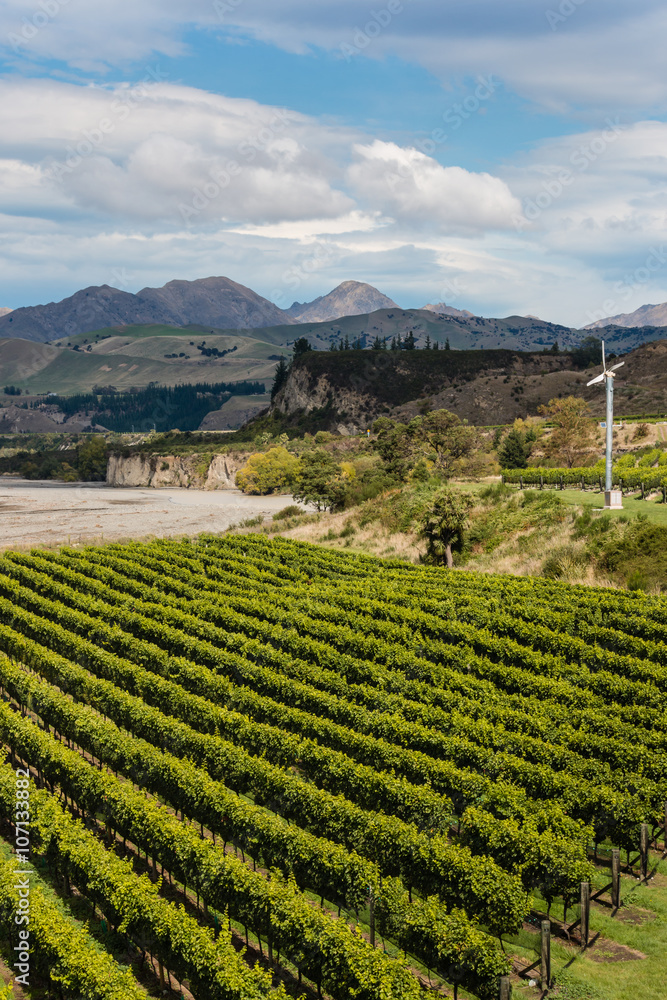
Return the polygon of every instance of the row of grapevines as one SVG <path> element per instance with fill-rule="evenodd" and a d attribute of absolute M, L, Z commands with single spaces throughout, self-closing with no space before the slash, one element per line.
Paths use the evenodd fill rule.
<path fill-rule="evenodd" d="M 385 712 L 378 735 L 384 735 L 386 725 L 392 726 L 398 713 L 418 718 L 441 731 L 464 734 L 469 727 L 469 716 L 497 719 L 501 724 L 498 732 L 507 749 L 508 730 L 528 733 L 534 737 L 532 743 L 513 751 L 529 759 L 554 761 L 554 766 L 566 767 L 567 763 L 558 757 L 558 746 L 565 746 L 582 756 L 608 761 L 616 769 L 637 770 L 656 778 L 665 774 L 663 762 L 648 751 L 660 751 L 667 743 L 655 732 L 662 720 L 661 714 L 651 714 L 646 721 L 653 728 L 644 730 L 624 719 L 623 710 L 617 718 L 606 709 L 597 713 L 589 710 L 573 713 L 573 707 L 539 701 L 527 703 L 491 690 L 476 690 L 480 697 L 472 699 L 466 691 L 471 685 L 470 676 L 461 674 L 458 686 L 450 683 L 450 690 L 439 693 L 448 699 L 447 708 L 430 707 L 383 692 L 381 702 L 391 715 Z M 160 600 L 166 603 L 179 602 L 170 592 L 139 583 L 127 573 L 150 574 L 152 584 L 165 580 L 165 575 L 145 568 L 146 559 L 138 565 L 111 556 L 104 550 L 87 550 L 73 558 L 66 554 L 48 554 L 48 558 L 80 570 L 77 576 L 80 582 L 83 572 L 114 586 L 122 579 L 123 590 L 145 600 Z M 311 703 L 317 715 L 326 715 L 356 729 L 359 725 L 358 708 L 346 699 L 329 695 L 314 686 L 286 680 L 281 674 L 253 665 L 250 680 L 244 675 L 244 683 L 255 686 L 261 676 L 262 690 L 275 694 L 283 702 L 292 696 L 305 707 Z M 415 735 L 416 742 L 406 742 L 403 734 L 391 733 L 391 740 L 429 752 L 429 736 L 421 724 Z M 379 695 L 366 687 L 350 686 L 349 693 L 366 703 Z M 338 613 L 347 616 L 345 595 L 333 593 L 325 606 L 332 615 L 337 611 L 335 599 L 344 607 Z M 179 591 L 198 599 L 201 588 L 178 582 Z M 364 599 L 360 594 L 346 600 L 355 603 Z M 230 586 L 224 589 L 227 595 L 237 589 Z M 548 729 L 548 741 L 545 724 L 549 719 L 552 724 Z M 633 717 L 641 711 L 632 707 Z M 493 738 L 486 732 L 485 741 Z"/>
<path fill-rule="evenodd" d="M 407 761 L 411 762 L 413 778 L 430 781 L 438 790 L 457 796 L 460 811 L 483 795 L 491 807 L 496 796 L 504 813 L 509 807 L 505 783 L 496 791 L 493 782 L 474 771 L 463 771 L 444 762 L 434 761 L 422 754 L 391 747 L 387 742 L 360 736 L 355 741 L 343 727 L 326 726 L 323 720 L 312 719 L 311 735 L 336 734 L 341 748 L 353 742 L 359 754 L 363 752 L 367 760 L 383 763 L 388 767 L 407 769 Z M 113 674 L 108 673 L 109 656 L 100 658 L 104 675 L 187 722 L 194 720 L 209 731 L 223 733 L 255 752 L 266 749 L 266 730 L 260 729 L 264 743 L 251 743 L 255 728 L 243 718 L 231 713 L 223 713 L 198 699 L 187 696 L 179 685 L 172 682 L 159 682 L 139 670 L 116 665 Z M 272 753 L 284 761 L 298 759 L 300 767 L 310 773 L 322 772 L 326 762 L 320 747 L 312 741 L 281 740 L 281 732 L 270 731 Z M 225 697 L 225 685 L 203 668 L 171 659 L 168 674 L 189 689 L 194 687 L 206 695 L 213 695 L 217 700 Z M 600 818 L 620 796 L 597 786 L 590 786 L 586 808 Z M 494 758 L 486 751 L 483 765 L 488 771 L 521 773 L 531 767 L 504 754 Z M 426 812 L 421 815 L 431 827 L 445 818 L 445 804 L 422 793 Z M 451 741 L 450 755 L 459 751 L 469 763 L 470 751 L 462 741 Z M 572 795 L 580 809 L 584 809 L 584 790 L 572 782 Z M 351 782 L 365 780 L 366 771 L 356 772 L 354 765 L 346 762 Z M 525 817 L 541 812 L 536 802 L 522 804 L 521 813 Z M 22 612 L 23 630 L 30 628 L 29 613 Z M 92 667 L 91 657 L 87 651 L 80 660 Z M 582 835 L 575 824 L 570 824 L 572 836 Z M 572 846 L 573 856 L 581 857 L 581 847 Z M 558 825 L 562 828 L 568 824 L 561 812 Z M 547 777 L 554 773 L 543 767 L 542 771 Z M 67 641 L 65 635 L 61 640 L 61 649 Z M 479 763 L 479 754 L 471 756 Z M 544 791 L 544 781 L 539 791 Z"/>
<path fill-rule="evenodd" d="M 202 881 L 200 860 L 192 858 L 192 847 L 179 848 L 179 826 L 174 819 L 158 851 L 154 826 L 144 809 L 145 797 L 111 776 L 90 768 L 78 754 L 62 746 L 0 702 L 0 732 L 4 741 L 36 767 L 44 779 L 60 786 L 89 814 L 104 813 L 107 823 L 128 837 L 179 874 L 215 907 L 229 906 L 237 918 L 266 934 L 267 907 L 263 887 L 248 885 L 249 872 L 240 896 L 219 896 L 218 877 L 207 887 Z M 451 915 L 434 897 L 423 901 L 415 899 L 411 902 L 398 879 L 381 879 L 373 865 L 365 862 L 367 882 L 354 902 L 358 907 L 370 892 L 378 902 L 377 913 L 381 929 L 388 931 L 402 944 L 409 939 L 411 950 L 423 960 L 437 966 L 452 960 L 452 948 L 465 957 L 476 977 L 490 963 L 488 976 L 495 986 L 495 977 L 506 966 L 488 937 L 475 929 L 460 910 Z M 85 710 L 70 707 L 69 716 L 61 698 L 61 716 L 83 720 L 74 732 L 81 739 L 81 729 L 95 727 L 106 759 L 118 763 L 113 747 L 124 740 L 128 748 L 143 754 L 144 782 L 148 788 L 170 789 L 169 799 L 174 806 L 204 814 L 214 831 L 224 827 L 223 837 L 230 837 L 229 806 L 209 778 L 202 778 L 195 769 L 117 732 L 109 724 L 85 718 Z M 304 869 L 298 854 L 292 854 L 296 870 L 275 852 L 268 860 L 283 860 L 282 870 L 298 883 Z M 36 708 L 45 708 L 39 691 L 29 685 L 11 684 L 11 670 L 8 684 L 18 694 L 38 702 Z M 295 940 L 282 942 L 282 952 L 288 944 L 291 953 L 296 954 L 302 931 Z M 329 842 L 320 841 L 313 845 L 322 853 L 338 849 Z M 422 941 L 412 940 L 412 929 L 417 923 L 422 929 Z M 299 830 L 294 838 L 296 844 L 307 842 Z M 247 835 L 242 843 L 252 848 L 257 846 Z M 252 920 L 247 909 L 253 900 Z M 282 842 L 293 832 L 289 826 Z M 323 867 L 329 862 L 324 858 L 320 859 Z M 186 828 L 192 841 L 191 828 Z"/>
<path fill-rule="evenodd" d="M 29 950 L 29 976 L 44 977 L 57 986 L 66 997 L 96 1000 L 148 1000 L 148 994 L 137 982 L 129 969 L 123 967 L 97 944 L 84 925 L 76 921 L 58 904 L 34 868 L 24 868 L 17 874 L 17 862 L 7 857 L 7 850 L 0 850 L 0 921 L 8 931 L 11 953 L 18 962 L 22 945 Z M 19 892 L 18 878 L 29 878 L 29 914 L 19 908 L 22 902 Z M 11 773 L 4 765 L 0 771 L 0 783 L 12 783 Z M 28 938 L 18 936 L 21 931 L 28 932 Z M 27 914 L 30 923 L 23 923 Z"/>
<path fill-rule="evenodd" d="M 221 912 L 226 912 L 262 937 L 269 939 L 278 951 L 290 957 L 304 974 L 341 1000 L 374 1000 L 420 996 L 420 991 L 412 976 L 397 962 L 369 946 L 363 938 L 353 933 L 344 921 L 333 920 L 309 903 L 293 883 L 274 877 L 268 880 L 225 852 L 222 847 L 200 837 L 194 828 L 180 822 L 163 807 L 148 801 L 128 783 L 92 771 L 97 785 L 97 805 L 103 809 L 109 829 L 114 829 L 143 849 L 184 883 L 194 886 L 210 906 Z M 57 766 L 49 769 L 75 774 L 78 767 L 85 802 L 90 803 L 92 782 L 88 775 L 91 770 L 78 755 L 59 747 L 55 740 L 22 719 L 22 729 L 32 730 L 31 748 L 46 778 L 55 750 L 58 755 Z"/>
<path fill-rule="evenodd" d="M 491 927 L 502 929 L 520 925 L 528 901 L 519 878 L 500 869 L 490 858 L 473 856 L 469 850 L 448 843 L 442 836 L 421 834 L 415 827 L 381 813 L 366 813 L 339 797 L 333 798 L 261 759 L 254 758 L 221 740 L 203 735 L 105 684 L 104 701 L 95 706 L 131 733 L 204 767 L 211 776 L 236 789 L 252 793 L 257 801 L 269 802 L 275 810 L 315 833 L 341 843 L 376 862 L 386 876 L 402 876 L 405 882 L 425 893 L 437 892 L 448 905 L 458 905 Z M 0 669 L 4 685 L 13 684 L 16 699 L 33 706 L 43 718 L 48 715 L 61 732 L 71 725 L 78 728 L 70 734 L 80 744 L 89 743 L 88 750 L 101 757 L 112 734 L 99 728 L 100 722 L 62 696 L 57 690 L 18 671 L 12 678 L 9 664 L 0 662 Z M 135 744 L 122 739 L 115 747 L 112 765 L 125 773 L 143 776 L 147 766 Z M 73 681 L 76 676 L 74 669 L 70 675 L 70 688 L 80 697 L 84 683 L 74 689 Z M 168 795 L 168 788 L 157 792 Z M 104 739 L 94 734 L 105 732 Z"/>
<path fill-rule="evenodd" d="M 662 797 L 661 790 L 643 782 L 642 800 L 630 802 L 628 796 L 604 787 L 601 773 L 599 781 L 583 782 L 567 775 L 558 776 L 550 767 L 531 764 L 507 754 L 490 755 L 489 751 L 483 752 L 467 742 L 449 739 L 449 752 L 457 763 L 476 765 L 498 775 L 503 773 L 521 784 L 538 797 L 550 797 L 558 794 L 569 809 L 576 810 L 575 815 L 587 822 L 595 823 L 598 830 L 614 836 L 619 843 L 634 837 L 637 818 L 648 811 L 650 801 L 657 809 Z M 313 745 L 309 750 L 310 759 L 318 765 L 310 770 L 321 784 L 324 754 Z M 196 657 L 215 663 L 218 658 L 217 651 L 208 644 L 197 642 Z M 271 735 L 274 752 L 279 749 L 281 734 L 274 731 L 270 734 L 262 730 L 260 751 L 266 748 L 267 735 Z M 424 815 L 428 824 L 437 821 L 437 804 L 429 800 L 424 807 L 428 811 Z M 41 573 L 42 586 L 48 590 L 63 591 L 63 585 L 56 585 Z M 363 783 L 357 784 L 357 772 L 352 767 L 350 779 L 357 794 L 367 786 Z M 451 786 L 451 771 L 441 764 L 440 771 L 449 783 L 448 792 L 461 790 Z M 339 782 L 340 761 L 333 762 L 338 783 L 332 788 L 336 791 L 346 791 Z M 63 617 L 62 605 L 56 604 L 50 607 L 50 617 Z M 175 630 L 169 629 L 172 648 L 178 640 Z M 76 593 L 69 587 L 66 592 L 71 601 L 78 600 Z M 436 768 L 432 764 L 428 777 L 432 782 L 436 776 Z M 134 619 L 143 624 L 146 620 L 141 616 L 127 612 Z M 398 787 L 398 796 L 405 795 L 406 789 Z M 113 607 L 106 605 L 113 621 Z M 94 609 L 99 611 L 101 602 L 95 602 Z M 35 577 L 33 572 L 24 568 L 23 572 Z M 37 599 L 38 606 L 48 603 L 41 599 Z M 23 596 L 24 600 L 36 602 L 34 598 Z M 257 753 L 257 744 L 248 747 Z M 618 818 L 615 829 L 613 818 L 615 814 Z M 239 739 L 238 727 L 234 738 Z M 5 579 L 0 577 L 0 588 Z M 637 800 L 636 790 L 632 799 Z M 77 628 L 81 632 L 81 621 Z"/>
<path fill-rule="evenodd" d="M 158 888 L 146 876 L 138 877 L 129 864 L 104 848 L 80 821 L 74 820 L 51 795 L 33 785 L 30 789 L 31 835 L 33 850 L 38 841 L 43 853 L 57 860 L 77 887 L 104 911 L 112 927 L 127 933 L 136 940 L 149 938 L 151 951 L 182 980 L 189 979 L 195 993 L 210 1000 L 261 1000 L 272 993 L 270 975 L 258 968 L 251 969 L 246 966 L 228 938 L 213 939 L 211 932 L 201 927 L 195 919 L 159 896 Z M 0 809 L 6 818 L 11 818 L 15 807 L 15 774 L 11 767 L 3 764 L 0 768 Z M 285 997 L 281 989 L 274 995 Z"/>

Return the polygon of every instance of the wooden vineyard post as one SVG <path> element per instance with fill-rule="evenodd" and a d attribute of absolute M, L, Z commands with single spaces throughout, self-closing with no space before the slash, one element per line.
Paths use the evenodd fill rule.
<path fill-rule="evenodd" d="M 511 985 L 509 976 L 501 976 L 499 979 L 499 1000 L 510 1000 L 511 994 Z"/>
<path fill-rule="evenodd" d="M 580 884 L 581 923 L 580 924 L 582 945 L 584 949 L 588 946 L 589 936 L 590 904 L 590 883 L 586 881 Z"/>
<path fill-rule="evenodd" d="M 612 906 L 616 911 L 620 906 L 620 849 L 613 849 L 612 852 Z"/>
<path fill-rule="evenodd" d="M 648 874 L 649 835 L 648 824 L 642 822 L 640 833 L 641 876 L 643 881 L 646 881 Z"/>
<path fill-rule="evenodd" d="M 550 937 L 550 920 L 543 920 L 541 923 L 541 985 L 543 990 L 548 989 L 550 984 L 551 974 Z"/>

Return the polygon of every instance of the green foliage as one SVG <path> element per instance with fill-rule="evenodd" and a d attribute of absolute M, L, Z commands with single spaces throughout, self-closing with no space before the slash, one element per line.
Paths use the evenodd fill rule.
<path fill-rule="evenodd" d="M 288 379 L 289 371 L 289 367 L 286 362 L 285 358 L 281 355 L 278 364 L 276 368 L 271 390 L 271 399 L 273 400 L 278 393 L 283 387 Z"/>
<path fill-rule="evenodd" d="M 582 340 L 578 347 L 571 351 L 571 355 L 572 361 L 575 367 L 581 369 L 597 366 L 602 364 L 602 353 L 601 340 L 593 335 L 589 335 Z"/>
<path fill-rule="evenodd" d="M 92 423 L 97 423 L 114 432 L 148 431 L 154 428 L 160 433 L 175 428 L 185 431 L 196 430 L 207 413 L 220 408 L 232 395 L 264 394 L 265 390 L 264 382 L 242 380 L 238 382 L 185 384 L 173 386 L 162 386 L 152 383 L 145 387 L 121 391 L 111 387 L 102 388 L 94 387 L 93 393 L 81 393 L 69 396 L 54 396 L 49 400 L 68 415 L 83 412 L 90 417 Z"/>
<path fill-rule="evenodd" d="M 531 443 L 527 442 L 526 435 L 515 429 L 511 429 L 507 435 L 498 450 L 498 459 L 502 467 L 514 469 L 526 468 L 531 449 Z"/>
<path fill-rule="evenodd" d="M 272 520 L 277 521 L 285 520 L 302 514 L 303 510 L 300 506 L 292 504 L 286 506 L 274 514 Z"/>
<path fill-rule="evenodd" d="M 549 420 L 553 426 L 551 433 L 544 441 L 543 446 L 546 454 L 570 468 L 578 463 L 590 453 L 593 446 L 596 426 L 590 415 L 590 410 L 586 401 L 579 397 L 570 396 L 561 398 L 552 398 L 547 405 L 539 407 L 539 412 Z"/>
<path fill-rule="evenodd" d="M 405 480 L 411 470 L 425 459 L 430 460 L 437 473 L 449 477 L 465 470 L 477 444 L 477 431 L 448 410 L 441 409 L 413 418 L 407 425 L 382 417 L 375 421 L 372 429 L 377 436 L 376 446 L 388 473 L 398 479 Z"/>
<path fill-rule="evenodd" d="M 0 562 L 0 680 L 5 696 L 29 708 L 38 725 L 0 701 L 0 739 L 90 817 L 105 822 L 215 908 L 271 942 L 329 994 L 348 1000 L 416 1000 L 420 989 L 408 971 L 346 927 L 311 904 L 304 890 L 346 907 L 362 907 L 371 892 L 378 929 L 396 947 L 485 1000 L 492 1000 L 508 963 L 488 934 L 516 931 L 526 914 L 532 887 L 547 901 L 560 893 L 572 898 L 592 872 L 584 847 L 592 838 L 635 849 L 640 822 L 659 823 L 665 813 L 667 732 L 662 706 L 667 688 L 667 632 L 663 601 L 642 593 L 567 586 L 552 580 L 456 573 L 339 553 L 255 534 L 3 555 Z M 33 788 L 33 849 L 44 852 L 118 926 L 145 943 L 199 994 L 228 1000 L 272 995 L 266 974 L 245 968 L 224 933 L 216 940 L 101 844 L 46 791 Z M 500 524 L 556 524 L 565 506 L 555 492 L 491 488 L 474 514 Z M 433 481 L 394 491 L 400 514 L 430 507 L 446 490 Z M 611 532 L 584 516 L 576 523 L 580 538 L 606 545 Z M 15 809 L 13 771 L 0 769 L 0 812 Z M 100 770 L 64 744 L 68 739 L 102 764 Z M 629 535 L 648 526 L 640 520 L 612 530 Z M 458 837 L 449 832 L 452 809 L 461 823 Z M 224 850 L 229 842 L 244 852 L 244 862 Z M 201 823 L 221 841 L 199 836 Z"/>
<path fill-rule="evenodd" d="M 295 339 L 293 346 L 293 357 L 296 358 L 312 350 L 312 346 L 306 337 L 302 337 Z"/>
<path fill-rule="evenodd" d="M 342 467 L 329 452 L 321 448 L 305 453 L 302 457 L 298 473 L 294 479 L 293 494 L 294 499 L 316 506 L 317 510 L 328 509 L 333 510 L 342 508 L 345 504 L 346 492 L 346 484 Z"/>
<path fill-rule="evenodd" d="M 464 532 L 468 526 L 470 513 L 474 505 L 474 498 L 470 495 L 444 487 L 435 494 L 424 515 L 421 534 L 427 541 L 427 549 L 425 561 L 438 565 L 445 565 L 451 569 L 453 564 L 452 549 L 461 550 Z"/>
<path fill-rule="evenodd" d="M 485 503 L 474 511 L 466 541 L 464 554 L 473 549 L 491 552 L 507 538 L 535 530 L 540 530 L 563 523 L 571 508 L 553 491 L 526 490 L 518 492 L 498 483 L 481 490 L 479 496 Z"/>
<path fill-rule="evenodd" d="M 300 470 L 300 463 L 298 458 L 290 453 L 282 446 L 270 448 L 267 452 L 258 452 L 251 455 L 244 467 L 237 472 L 236 479 L 236 485 L 245 493 L 255 495 L 264 495 L 288 492 L 296 481 Z"/>
<path fill-rule="evenodd" d="M 667 592 L 667 527 L 648 522 L 645 518 L 639 517 L 628 525 L 626 529 L 620 536 L 616 535 L 602 548 L 600 560 L 602 566 L 618 578 L 627 580 L 628 589 L 639 590 L 656 589 Z"/>
<path fill-rule="evenodd" d="M 79 449 L 77 465 L 79 476 L 83 481 L 106 481 L 106 475 L 108 451 L 105 439 L 100 436 L 89 439 Z"/>
<path fill-rule="evenodd" d="M 51 898 L 49 889 L 33 868 L 30 873 L 30 932 L 31 975 L 44 975 L 61 995 L 86 998 L 90 1000 L 148 1000 L 148 994 L 136 981 L 130 971 L 122 967 L 98 945 L 83 925 L 77 923 Z M 18 927 L 14 921 L 21 912 L 15 862 L 0 857 L 0 914 L 4 927 L 8 929 L 11 945 L 19 949 Z M 10 796 L 16 779 L 6 764 L 0 771 L 0 795 Z M 11 986 L 3 986 L 0 982 L 0 1000 L 12 1000 L 14 994 Z"/>

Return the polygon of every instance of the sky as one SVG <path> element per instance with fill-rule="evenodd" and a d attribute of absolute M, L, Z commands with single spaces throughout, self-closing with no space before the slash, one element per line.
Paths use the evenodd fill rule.
<path fill-rule="evenodd" d="M 0 306 L 13 308 L 58 300 L 88 285 L 108 284 L 132 292 L 172 280 L 227 275 L 284 307 L 325 294 L 345 279 L 369 282 L 406 308 L 442 301 L 484 316 L 533 315 L 572 327 L 667 300 L 667 6 L 655 0 L 353 0 L 59 0 L 0 0 Z"/>

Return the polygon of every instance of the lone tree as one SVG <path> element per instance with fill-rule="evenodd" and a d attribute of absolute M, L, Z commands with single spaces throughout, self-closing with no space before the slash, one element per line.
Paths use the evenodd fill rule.
<path fill-rule="evenodd" d="M 443 487 L 435 496 L 425 513 L 423 525 L 420 533 L 427 541 L 426 561 L 438 565 L 445 565 L 451 569 L 453 565 L 453 548 L 460 550 L 463 542 L 464 533 L 468 526 L 470 513 L 474 505 L 474 500 L 471 495 Z"/>
<path fill-rule="evenodd" d="M 293 357 L 297 357 L 312 350 L 312 346 L 306 337 L 302 337 L 295 339 L 293 346 Z"/>
<path fill-rule="evenodd" d="M 595 422 L 590 416 L 590 411 L 587 402 L 580 397 L 568 396 L 569 397 L 551 399 L 547 406 L 541 406 L 538 412 L 554 425 L 551 435 L 545 439 L 544 448 L 546 454 L 570 468 L 579 464 L 590 453 L 595 442 Z"/>
<path fill-rule="evenodd" d="M 498 449 L 498 459 L 503 469 L 515 469 L 526 468 L 528 458 L 530 454 L 532 446 L 531 442 L 526 440 L 526 435 L 517 429 L 513 428 L 507 435 Z"/>
<path fill-rule="evenodd" d="M 284 385 L 287 380 L 289 372 L 289 367 L 286 362 L 285 357 L 281 355 L 279 362 L 275 370 L 274 379 L 271 390 L 271 399 L 273 400 L 277 394 Z"/>
<path fill-rule="evenodd" d="M 299 472 L 296 477 L 293 492 L 293 499 L 316 505 L 317 511 L 325 509 L 335 510 L 343 507 L 345 501 L 346 487 L 343 470 L 341 466 L 330 453 L 323 449 L 317 449 L 302 455 Z"/>

